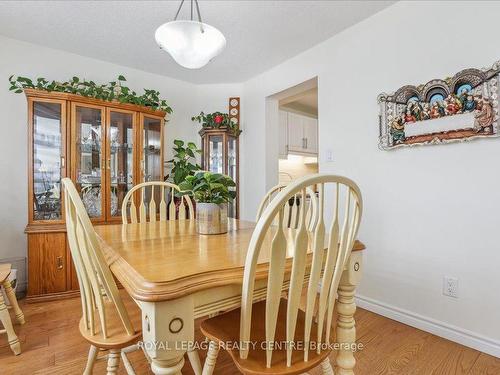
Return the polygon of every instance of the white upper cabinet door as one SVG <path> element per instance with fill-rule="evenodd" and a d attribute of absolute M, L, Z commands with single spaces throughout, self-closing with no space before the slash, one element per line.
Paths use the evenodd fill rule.
<path fill-rule="evenodd" d="M 303 117 L 303 127 L 305 142 L 305 152 L 310 153 L 318 153 L 318 120 L 314 118 L 307 117 Z"/>
<path fill-rule="evenodd" d="M 288 151 L 305 152 L 305 142 L 303 124 L 303 119 L 304 117 L 294 113 L 288 112 Z"/>
<path fill-rule="evenodd" d="M 288 116 L 287 112 L 280 110 L 279 113 L 279 159 L 286 159 L 288 152 Z"/>

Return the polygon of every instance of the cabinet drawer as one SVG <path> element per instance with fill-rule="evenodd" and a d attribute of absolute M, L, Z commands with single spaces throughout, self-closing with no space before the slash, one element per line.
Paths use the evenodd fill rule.
<path fill-rule="evenodd" d="M 33 233 L 28 235 L 28 296 L 42 295 L 67 291 L 67 266 L 66 233 Z"/>

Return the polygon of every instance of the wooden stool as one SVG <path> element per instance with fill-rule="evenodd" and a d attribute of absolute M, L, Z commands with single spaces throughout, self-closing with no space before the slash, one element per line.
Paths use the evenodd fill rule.
<path fill-rule="evenodd" d="M 11 264 L 0 264 L 0 283 L 4 289 L 7 297 L 14 311 L 18 323 L 21 324 L 25 323 L 24 315 L 19 306 L 10 281 L 8 279 L 11 272 Z M 3 324 L 4 328 L 0 333 L 6 333 L 8 340 L 10 346 L 15 355 L 19 355 L 21 352 L 21 348 L 19 340 L 13 328 L 9 312 L 8 311 L 2 293 L 0 293 L 0 320 Z"/>

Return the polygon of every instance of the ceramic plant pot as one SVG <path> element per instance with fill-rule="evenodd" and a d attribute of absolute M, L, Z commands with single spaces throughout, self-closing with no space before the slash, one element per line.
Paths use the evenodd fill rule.
<path fill-rule="evenodd" d="M 220 204 L 210 203 L 203 203 L 197 202 L 196 207 L 196 220 L 197 232 L 200 234 L 218 234 L 227 233 L 228 229 L 227 208 L 227 203 Z"/>

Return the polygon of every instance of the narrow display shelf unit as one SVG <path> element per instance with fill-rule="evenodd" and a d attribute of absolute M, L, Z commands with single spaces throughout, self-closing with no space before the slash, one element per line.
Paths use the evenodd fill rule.
<path fill-rule="evenodd" d="M 239 218 L 239 138 L 228 128 L 223 126 L 219 128 L 203 128 L 199 133 L 202 139 L 202 169 L 215 173 L 221 173 L 229 176 L 236 182 L 236 199 L 228 204 L 228 217 L 235 218 Z"/>

